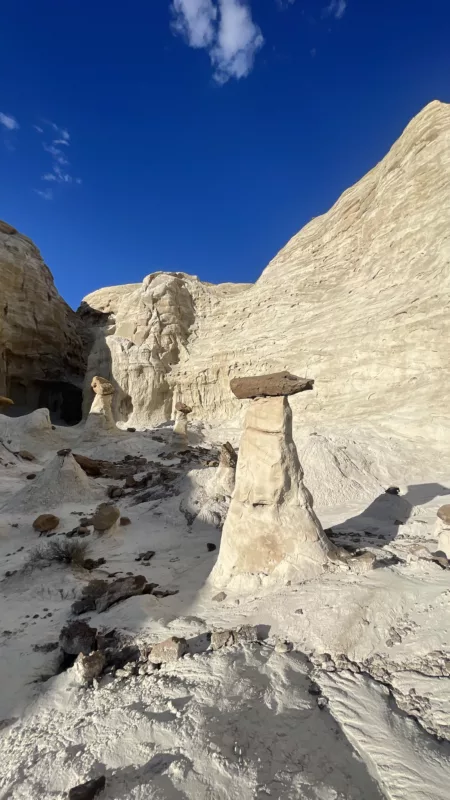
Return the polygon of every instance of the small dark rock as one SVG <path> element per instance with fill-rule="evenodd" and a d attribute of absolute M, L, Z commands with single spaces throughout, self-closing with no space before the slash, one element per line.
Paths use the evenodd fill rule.
<path fill-rule="evenodd" d="M 100 557 L 100 558 L 96 560 L 91 558 L 85 559 L 83 563 L 83 566 L 86 570 L 91 571 L 105 564 L 106 563 L 106 559 L 102 557 Z"/>
<path fill-rule="evenodd" d="M 140 553 L 138 557 L 134 560 L 138 561 L 145 560 L 143 561 L 148 561 L 155 555 L 155 551 L 150 550 L 143 553 Z"/>
<path fill-rule="evenodd" d="M 207 544 L 207 548 L 208 552 L 212 552 L 216 550 L 217 548 L 216 544 L 209 542 Z"/>
<path fill-rule="evenodd" d="M 69 448 L 64 448 L 66 449 L 61 449 L 57 451 L 57 455 L 64 457 L 70 454 L 71 453 L 71 449 Z"/>
<path fill-rule="evenodd" d="M 71 655 L 77 655 L 82 652 L 86 655 L 96 649 L 96 645 L 97 629 L 90 626 L 85 621 L 73 620 L 61 630 L 59 638 L 59 644 L 64 652 Z"/>
<path fill-rule="evenodd" d="M 48 653 L 53 651 L 57 649 L 58 647 L 58 642 L 48 642 L 50 643 L 38 644 L 34 645 L 33 647 L 33 651 L 37 652 Z"/>
<path fill-rule="evenodd" d="M 104 789 L 106 784 L 106 779 L 104 775 L 97 778 L 76 786 L 69 790 L 68 800 L 94 800 L 98 793 Z"/>
<path fill-rule="evenodd" d="M 225 592 L 221 591 L 223 592 L 220 592 L 213 597 L 212 600 L 216 602 L 221 602 L 225 600 L 227 596 Z"/>
<path fill-rule="evenodd" d="M 394 495 L 399 495 L 400 491 L 400 489 L 401 488 L 392 486 L 386 489 L 385 492 L 386 493 Z"/>
<path fill-rule="evenodd" d="M 124 493 L 124 489 L 120 487 L 114 486 L 109 486 L 107 489 L 107 496 L 110 498 L 118 498 L 122 497 Z"/>
<path fill-rule="evenodd" d="M 36 474 L 35 473 L 31 473 L 26 476 L 27 481 L 28 480 L 34 480 L 36 478 Z"/>
<path fill-rule="evenodd" d="M 131 432 L 132 433 L 136 432 L 136 428 L 132 427 L 128 427 L 127 430 L 127 432 Z"/>
<path fill-rule="evenodd" d="M 130 524 L 131 524 L 131 519 L 130 521 L 129 517 L 123 516 L 121 517 L 120 518 L 120 526 L 126 526 Z"/>

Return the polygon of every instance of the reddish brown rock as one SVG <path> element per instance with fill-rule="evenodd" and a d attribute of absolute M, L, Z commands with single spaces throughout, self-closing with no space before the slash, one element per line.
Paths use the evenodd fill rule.
<path fill-rule="evenodd" d="M 102 473 L 101 467 L 104 462 L 97 460 L 89 458 L 89 457 L 73 453 L 73 457 L 79 465 L 88 476 L 95 477 L 99 477 Z"/>
<path fill-rule="evenodd" d="M 450 504 L 447 504 L 442 506 L 438 509 L 437 514 L 438 518 L 444 522 L 445 524 L 450 525 Z"/>
<path fill-rule="evenodd" d="M 180 412 L 184 414 L 188 414 L 192 412 L 192 408 L 186 404 L 180 401 L 178 402 L 177 402 L 175 406 L 175 410 Z"/>
<path fill-rule="evenodd" d="M 230 387 L 235 396 L 239 399 L 252 399 L 257 397 L 274 396 L 287 396 L 307 390 L 312 390 L 314 382 L 312 379 L 301 378 L 285 371 L 276 373 L 250 377 L 235 378 L 230 381 Z"/>
<path fill-rule="evenodd" d="M 57 516 L 50 514 L 41 514 L 34 520 L 33 524 L 33 528 L 37 531 L 41 533 L 45 533 L 54 530 L 59 524 L 60 520 Z"/>

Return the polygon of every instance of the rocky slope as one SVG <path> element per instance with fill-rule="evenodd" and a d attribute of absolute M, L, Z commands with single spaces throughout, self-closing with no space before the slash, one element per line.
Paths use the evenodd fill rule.
<path fill-rule="evenodd" d="M 136 425 L 169 419 L 174 401 L 181 398 L 194 408 L 194 416 L 208 419 L 229 418 L 240 409 L 229 389 L 229 377 L 284 369 L 317 379 L 313 394 L 293 400 L 293 408 L 301 408 L 304 422 L 313 426 L 323 422 L 374 420 L 411 435 L 421 435 L 442 441 L 446 431 L 450 289 L 450 106 L 433 101 L 409 125 L 384 159 L 352 188 L 345 192 L 328 213 L 312 221 L 281 250 L 254 285 L 210 285 L 182 273 L 156 273 L 145 278 L 142 284 L 104 289 L 86 296 L 79 313 L 85 321 L 91 320 L 91 344 L 86 387 L 94 374 L 105 375 L 119 387 L 116 415 Z"/>
<path fill-rule="evenodd" d="M 80 410 L 80 392 L 85 366 L 84 349 L 79 333 L 79 322 L 74 313 L 60 296 L 55 287 L 51 273 L 44 263 L 38 250 L 31 241 L 5 222 L 0 222 L 0 271 L 2 283 L 2 298 L 0 312 L 0 394 L 11 397 L 20 410 L 30 410 L 40 407 L 47 407 L 58 416 L 69 422 L 78 421 Z"/>

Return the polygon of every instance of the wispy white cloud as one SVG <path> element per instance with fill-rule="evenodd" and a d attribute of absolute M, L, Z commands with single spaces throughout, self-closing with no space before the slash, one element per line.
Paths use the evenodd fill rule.
<path fill-rule="evenodd" d="M 45 152 L 51 156 L 51 170 L 44 173 L 41 177 L 42 181 L 58 184 L 74 184 L 81 185 L 82 181 L 81 178 L 75 178 L 68 170 L 70 167 L 70 163 L 67 157 L 67 150 L 70 146 L 70 135 L 67 129 L 63 128 L 48 120 L 42 120 L 43 127 L 35 125 L 33 126 L 38 133 L 51 132 L 59 138 L 53 138 L 50 143 L 42 142 L 42 146 Z M 53 199 L 53 188 L 48 188 L 41 190 L 34 190 L 38 195 L 45 199 L 49 200 Z M 66 148 L 65 152 L 61 147 Z"/>
<path fill-rule="evenodd" d="M 341 19 L 346 11 L 347 5 L 347 0 L 332 0 L 329 4 L 324 10 L 324 16 L 333 16 L 337 19 Z"/>
<path fill-rule="evenodd" d="M 34 192 L 38 195 L 44 199 L 48 200 L 52 200 L 53 198 L 53 193 L 52 189 L 41 190 L 35 189 L 34 188 Z"/>
<path fill-rule="evenodd" d="M 9 130 L 14 130 L 20 127 L 18 122 L 13 116 L 0 112 L 0 124 Z"/>
<path fill-rule="evenodd" d="M 183 35 L 190 47 L 207 49 L 214 71 L 214 78 L 221 85 L 231 78 L 239 79 L 248 75 L 253 67 L 255 55 L 265 42 L 260 29 L 253 21 L 249 4 L 244 0 L 172 0 L 173 28 L 175 32 Z"/>
<path fill-rule="evenodd" d="M 178 33 L 184 36 L 191 47 L 198 48 L 207 48 L 212 44 L 215 36 L 215 30 L 214 25 L 217 15 L 217 9 L 211 0 L 174 0 L 171 7 L 173 18 L 173 30 Z"/>

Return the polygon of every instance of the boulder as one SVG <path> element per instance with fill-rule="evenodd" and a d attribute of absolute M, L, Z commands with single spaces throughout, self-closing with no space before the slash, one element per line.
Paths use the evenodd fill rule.
<path fill-rule="evenodd" d="M 313 389 L 314 382 L 312 379 L 300 378 L 286 371 L 252 377 L 233 378 L 230 382 L 230 387 L 234 395 L 239 399 L 252 399 L 258 397 L 274 396 L 273 397 L 293 395 L 304 391 Z"/>
<path fill-rule="evenodd" d="M 228 441 L 222 445 L 220 454 L 219 465 L 224 467 L 231 468 L 235 468 L 237 463 L 237 454 L 235 450 L 232 445 Z"/>
<path fill-rule="evenodd" d="M 104 462 L 94 459 L 92 459 L 86 456 L 74 453 L 73 456 L 75 460 L 78 464 L 88 476 L 95 477 L 99 477 L 102 473 L 101 467 Z"/>
<path fill-rule="evenodd" d="M 78 655 L 81 653 L 87 655 L 93 651 L 96 647 L 97 629 L 90 626 L 85 621 L 75 620 L 68 623 L 60 632 L 59 641 L 60 646 L 64 652 L 70 655 Z"/>
<path fill-rule="evenodd" d="M 37 531 L 41 533 L 45 533 L 54 530 L 59 525 L 60 521 L 59 517 L 52 514 L 47 514 L 45 513 L 40 515 L 34 520 L 33 524 L 33 528 Z"/>
<path fill-rule="evenodd" d="M 235 641 L 234 634 L 232 630 L 225 630 L 223 631 L 213 631 L 211 635 L 211 639 L 210 644 L 212 650 L 216 650 L 220 649 L 224 647 L 233 645 Z"/>
<path fill-rule="evenodd" d="M 445 524 L 449 527 L 450 527 L 450 504 L 447 504 L 440 507 L 437 512 L 437 517 Z"/>
<path fill-rule="evenodd" d="M 173 662 L 179 659 L 188 652 L 188 647 L 185 639 L 173 636 L 164 641 L 153 646 L 148 658 L 151 663 L 156 664 L 171 662 Z"/>
<path fill-rule="evenodd" d="M 120 511 L 118 507 L 110 503 L 101 503 L 97 508 L 91 520 L 91 523 L 97 531 L 103 532 L 112 528 L 120 517 Z"/>
<path fill-rule="evenodd" d="M 101 612 L 105 611 L 111 606 L 130 597 L 143 594 L 149 586 L 145 577 L 141 575 L 136 575 L 117 579 L 108 585 L 104 593 L 95 600 L 95 608 L 97 612 Z"/>
<path fill-rule="evenodd" d="M 101 650 L 97 650 L 86 655 L 82 652 L 78 655 L 73 668 L 76 681 L 81 684 L 88 684 L 101 675 L 106 663 L 106 659 L 104 654 Z"/>

